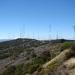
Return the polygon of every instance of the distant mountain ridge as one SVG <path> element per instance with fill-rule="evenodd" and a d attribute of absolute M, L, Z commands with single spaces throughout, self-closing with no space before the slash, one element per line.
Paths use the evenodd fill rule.
<path fill-rule="evenodd" d="M 1 42 L 7 41 L 12 39 L 0 39 L 0 43 Z"/>

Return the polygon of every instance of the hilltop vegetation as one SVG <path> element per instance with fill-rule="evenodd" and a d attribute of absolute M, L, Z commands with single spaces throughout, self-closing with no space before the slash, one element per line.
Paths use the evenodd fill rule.
<path fill-rule="evenodd" d="M 68 62 L 69 59 L 73 57 L 74 59 L 75 53 L 75 43 L 71 40 L 66 40 L 62 39 L 58 40 L 46 41 L 40 41 L 33 39 L 17 39 L 13 40 L 0 43 L 0 75 L 70 75 L 72 74 L 67 72 L 70 71 L 70 70 L 66 70 L 69 68 L 65 68 L 68 66 L 65 66 L 66 62 Z M 74 61 L 73 64 L 71 68 L 70 68 L 71 70 L 74 69 L 75 68 L 74 65 Z M 62 71 L 64 73 L 59 73 Z"/>
<path fill-rule="evenodd" d="M 37 47 L 43 44 L 45 44 L 41 42 L 33 39 L 17 39 L 15 40 L 8 41 L 2 42 L 0 44 L 0 59 L 3 59 L 14 55 L 15 56 L 19 55 L 19 54 L 25 50 L 29 50 L 28 49 L 30 50 L 32 47 Z M 15 55 L 15 53 L 16 53 L 16 54 Z"/>

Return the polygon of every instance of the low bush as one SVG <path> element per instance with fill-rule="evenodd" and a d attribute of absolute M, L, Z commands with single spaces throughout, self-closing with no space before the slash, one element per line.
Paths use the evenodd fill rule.
<path fill-rule="evenodd" d="M 16 67 L 15 66 L 11 66 L 9 67 L 4 71 L 2 75 L 14 75 L 15 73 Z"/>
<path fill-rule="evenodd" d="M 75 46 L 75 42 L 64 42 L 61 47 L 61 51 L 65 50 L 63 49 L 72 48 L 70 47 Z"/>

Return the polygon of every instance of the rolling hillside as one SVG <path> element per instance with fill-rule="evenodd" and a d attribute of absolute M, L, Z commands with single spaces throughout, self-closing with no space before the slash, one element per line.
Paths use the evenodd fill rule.
<path fill-rule="evenodd" d="M 73 60 L 75 60 L 74 55 L 74 50 L 72 49 L 75 49 L 70 47 L 75 46 L 75 42 L 74 44 L 73 40 L 66 40 L 62 39 L 49 41 L 47 39 L 46 41 L 44 40 L 40 41 L 42 40 L 28 39 L 24 39 L 20 38 L 18 39 L 11 40 L 9 41 L 5 41 L 0 43 L 0 75 L 60 75 L 60 73 L 62 70 L 62 74 L 61 75 L 66 75 L 66 74 L 70 75 L 75 71 L 71 69 L 72 70 L 68 70 L 71 65 L 71 61 L 73 61 L 72 64 L 73 62 L 72 68 L 74 68 L 74 66 L 73 66 L 75 63 Z"/>

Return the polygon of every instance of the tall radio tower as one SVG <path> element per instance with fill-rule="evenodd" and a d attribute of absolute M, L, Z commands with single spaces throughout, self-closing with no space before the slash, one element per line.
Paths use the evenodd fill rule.
<path fill-rule="evenodd" d="M 75 39 L 75 24 L 74 26 L 74 41 Z"/>
<path fill-rule="evenodd" d="M 56 38 L 58 41 L 58 34 L 57 32 Z"/>
<path fill-rule="evenodd" d="M 25 36 L 25 25 L 24 23 L 20 29 L 20 38 L 24 38 Z"/>
<path fill-rule="evenodd" d="M 49 40 L 51 40 L 51 23 L 49 26 Z"/>
<path fill-rule="evenodd" d="M 40 40 L 39 33 L 38 31 L 38 40 Z"/>
<path fill-rule="evenodd" d="M 32 37 L 34 40 L 34 31 Z"/>

